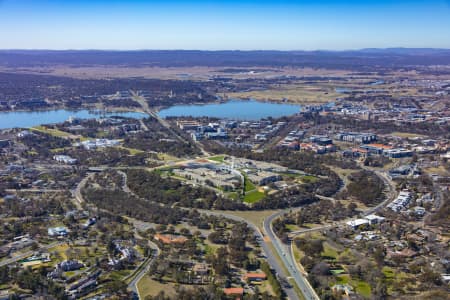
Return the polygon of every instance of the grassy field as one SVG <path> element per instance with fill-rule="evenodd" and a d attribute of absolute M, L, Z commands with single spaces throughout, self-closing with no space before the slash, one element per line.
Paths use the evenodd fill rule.
<path fill-rule="evenodd" d="M 369 284 L 367 282 L 355 279 L 350 278 L 350 276 L 346 274 L 347 275 L 341 275 L 336 277 L 338 285 L 339 284 L 348 284 L 354 287 L 355 291 L 359 294 L 366 298 L 370 298 L 371 294 L 371 288 Z"/>
<path fill-rule="evenodd" d="M 256 186 L 246 177 L 244 177 L 245 179 L 244 185 L 245 187 L 244 191 L 247 192 L 248 192 L 252 191 L 256 189 Z"/>
<path fill-rule="evenodd" d="M 207 159 L 221 163 L 224 161 L 225 155 L 218 155 L 216 156 L 210 157 Z"/>
<path fill-rule="evenodd" d="M 85 141 L 89 139 L 80 135 L 77 135 L 62 131 L 61 130 L 48 128 L 44 126 L 36 126 L 31 128 L 32 131 L 35 131 L 43 133 L 56 137 L 74 139 L 78 139 L 82 141 Z"/>
<path fill-rule="evenodd" d="M 427 136 L 423 135 L 414 133 L 400 132 L 392 132 L 391 135 L 403 138 L 414 138 L 416 137 L 423 138 Z"/>
<path fill-rule="evenodd" d="M 174 161 L 178 160 L 178 158 L 174 156 L 170 155 L 166 153 L 158 153 L 157 155 L 159 160 L 166 161 Z"/>
<path fill-rule="evenodd" d="M 317 177 L 310 175 L 306 175 L 302 177 L 302 181 L 306 183 L 313 183 L 317 181 L 318 179 Z"/>
<path fill-rule="evenodd" d="M 331 259 L 336 260 L 339 255 L 338 250 L 333 247 L 326 242 L 324 242 L 323 245 L 324 249 L 321 255 L 324 257 Z"/>
<path fill-rule="evenodd" d="M 247 192 L 244 197 L 243 201 L 246 203 L 251 203 L 249 204 L 255 203 L 259 201 L 264 198 L 265 194 L 261 192 L 255 190 L 253 191 Z"/>
<path fill-rule="evenodd" d="M 231 98 L 238 98 L 253 99 L 265 101 L 267 100 L 276 101 L 282 101 L 286 99 L 291 102 L 300 103 L 327 103 L 334 100 L 342 95 L 335 92 L 333 88 L 326 86 L 315 85 L 315 86 L 300 84 L 296 84 L 294 85 L 272 86 L 264 90 L 230 93 L 226 95 Z"/>
<path fill-rule="evenodd" d="M 207 239 L 204 240 L 206 241 L 204 241 L 206 245 L 205 246 L 205 250 L 206 254 L 215 254 L 216 250 L 221 246 L 216 244 L 215 244 L 211 242 Z"/>
<path fill-rule="evenodd" d="M 299 249 L 296 245 L 297 244 L 293 243 L 293 248 L 292 246 L 295 261 L 297 261 L 300 265 L 300 261 L 304 256 L 304 252 Z"/>
<path fill-rule="evenodd" d="M 438 167 L 433 167 L 425 169 L 426 172 L 430 174 L 437 174 L 441 176 L 449 176 L 450 172 L 445 169 L 444 166 L 440 166 Z"/>
<path fill-rule="evenodd" d="M 288 229 L 289 231 L 293 231 L 300 230 L 300 227 L 294 224 L 287 224 L 285 225 L 286 229 Z"/>
<path fill-rule="evenodd" d="M 226 195 L 231 199 L 236 200 L 240 199 L 239 198 L 239 194 L 236 192 L 231 192 Z"/>
<path fill-rule="evenodd" d="M 157 295 L 160 291 L 164 291 L 166 296 L 171 296 L 171 297 L 175 296 L 175 292 L 174 285 L 170 283 L 164 284 L 157 282 L 159 281 L 152 280 L 149 276 L 145 276 L 138 282 L 137 286 L 138 292 L 140 297 L 138 298 L 143 299 L 147 296 L 153 296 Z"/>
<path fill-rule="evenodd" d="M 393 269 L 387 266 L 384 266 L 382 270 L 382 271 L 385 276 L 387 280 L 392 280 L 394 278 L 395 274 Z"/>
<path fill-rule="evenodd" d="M 31 129 L 31 130 L 40 132 L 51 135 L 57 137 L 61 137 L 68 138 L 74 136 L 71 134 L 60 130 L 47 128 L 43 126 L 36 126 L 32 128 Z"/>
<path fill-rule="evenodd" d="M 58 256 L 62 258 L 62 260 L 66 260 L 67 259 L 66 250 L 70 249 L 68 248 L 70 247 L 66 244 L 62 244 L 62 245 L 57 246 L 53 248 L 48 249 L 48 252 L 51 253 L 56 252 Z"/>
<path fill-rule="evenodd" d="M 131 155 L 142 154 L 140 153 L 145 153 L 145 151 L 137 149 L 131 148 L 120 146 L 119 146 L 116 148 L 127 150 Z"/>

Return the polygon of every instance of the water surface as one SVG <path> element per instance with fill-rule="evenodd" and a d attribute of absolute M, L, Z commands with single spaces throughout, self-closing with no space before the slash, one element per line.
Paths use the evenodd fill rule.
<path fill-rule="evenodd" d="M 22 128 L 27 128 L 45 124 L 61 123 L 72 117 L 83 119 L 99 118 L 104 117 L 119 116 L 133 118 L 143 118 L 148 116 L 148 114 L 136 112 L 110 112 L 82 110 L 74 111 L 63 109 L 57 109 L 59 110 L 39 111 L 30 112 L 28 111 L 0 112 L 0 129 L 13 128 L 17 127 Z"/>
<path fill-rule="evenodd" d="M 174 117 L 186 116 L 199 117 L 212 117 L 225 119 L 248 120 L 258 120 L 263 118 L 272 117 L 276 118 L 279 117 L 292 115 L 300 111 L 301 106 L 296 104 L 281 103 L 263 102 L 252 100 L 232 100 L 222 103 L 207 104 L 203 105 L 198 104 L 186 105 L 176 105 L 162 110 L 157 114 L 163 118 L 171 116 Z"/>

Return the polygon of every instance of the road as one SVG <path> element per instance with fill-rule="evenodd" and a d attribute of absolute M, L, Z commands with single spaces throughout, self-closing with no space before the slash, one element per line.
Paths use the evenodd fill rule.
<path fill-rule="evenodd" d="M 319 299 L 319 298 L 307 280 L 304 274 L 302 274 L 303 271 L 295 260 L 291 242 L 287 246 L 283 244 L 274 233 L 271 225 L 274 220 L 286 213 L 286 211 L 282 211 L 267 218 L 264 222 L 264 229 L 270 237 L 271 240 L 274 241 L 274 245 L 283 261 L 287 265 L 293 277 L 303 292 L 306 299 Z M 361 213 L 362 216 L 366 216 L 374 213 L 381 209 L 396 198 L 396 192 L 395 185 L 385 173 L 379 171 L 371 170 L 380 178 L 382 179 L 388 190 L 386 193 L 386 199 L 376 206 L 368 209 Z M 304 233 L 323 230 L 337 227 L 355 218 L 351 218 L 330 224 L 313 228 L 294 231 L 289 234 L 291 238 Z"/>
<path fill-rule="evenodd" d="M 164 127 L 180 141 L 184 143 L 188 143 L 188 141 L 187 141 L 172 129 L 169 123 L 162 118 L 158 116 L 158 115 L 155 111 L 150 108 L 147 101 L 144 97 L 140 96 L 135 92 L 131 91 L 134 100 L 139 103 L 144 111 L 145 112 L 154 118 Z"/>
<path fill-rule="evenodd" d="M 271 242 L 275 245 L 275 241 L 272 237 L 270 241 L 266 241 L 260 229 L 254 224 L 243 218 L 227 213 L 217 211 L 199 210 L 202 213 L 208 215 L 222 216 L 229 219 L 240 222 L 245 222 L 249 227 L 253 229 L 257 236 L 260 245 L 267 257 L 267 262 L 277 273 L 286 278 L 290 276 L 283 271 L 289 268 L 289 264 L 285 263 L 284 270 L 277 260 L 269 245 Z M 94 173 L 90 173 L 79 183 L 73 193 L 74 193 L 75 203 L 80 210 L 84 201 L 81 191 L 82 189 L 93 174 Z M 139 274 L 129 283 L 129 288 L 137 293 L 137 284 L 141 278 L 145 275 L 149 268 L 153 259 L 147 259 Z M 282 287 L 289 299 L 294 300 L 300 300 L 294 289 Z M 126 173 L 122 172 L 121 173 L 124 178 L 124 190 L 129 190 L 126 185 L 127 179 Z M 279 216 L 276 213 L 271 220 Z M 161 169 L 162 166 L 156 167 Z M 157 253 L 159 256 L 159 249 Z M 281 254 L 279 254 L 280 258 Z"/>
<path fill-rule="evenodd" d="M 387 205 L 396 198 L 397 194 L 395 185 L 389 177 L 384 173 L 380 171 L 370 170 L 374 172 L 379 178 L 383 180 L 387 189 L 386 194 L 386 198 L 384 201 L 373 207 L 368 208 L 360 213 L 360 216 L 366 216 L 375 213 Z M 353 220 L 356 218 L 350 218 L 348 219 L 342 220 L 334 223 L 309 229 L 304 229 L 290 232 L 290 237 L 293 237 L 297 235 L 313 231 L 321 230 L 339 226 L 351 220 Z M 336 201 L 335 199 L 327 197 L 319 197 L 324 198 Z M 368 168 L 364 168 L 368 170 Z"/>
<path fill-rule="evenodd" d="M 45 251 L 52 248 L 66 243 L 67 242 L 58 241 L 60 242 L 56 242 L 46 245 L 42 246 L 42 244 L 38 249 L 34 250 L 31 250 L 23 253 L 15 257 L 1 261 L 0 263 L 0 267 L 11 264 L 26 258 L 27 257 L 31 256 L 35 253 L 41 251 Z"/>
<path fill-rule="evenodd" d="M 138 271 L 136 274 L 132 275 L 133 279 L 129 282 L 128 287 L 129 289 L 138 295 L 139 299 L 141 299 L 138 289 L 138 284 L 141 279 L 147 274 L 150 268 L 150 267 L 157 257 L 160 255 L 161 251 L 157 245 L 151 241 L 148 241 L 148 242 L 150 246 L 154 251 L 152 251 L 152 255 L 145 260 L 138 269 Z"/>
<path fill-rule="evenodd" d="M 93 175 L 93 173 L 90 173 L 79 182 L 77 186 L 73 192 L 73 194 L 75 201 L 73 201 L 74 204 L 78 210 L 82 210 L 82 204 L 84 201 L 81 191 L 82 188 L 84 187 L 88 180 L 90 180 Z"/>
<path fill-rule="evenodd" d="M 245 222 L 256 233 L 260 245 L 267 257 L 267 261 L 271 267 L 279 274 L 286 278 L 290 277 L 294 279 L 295 283 L 301 291 L 306 300 L 315 300 L 319 298 L 295 260 L 291 245 L 286 245 L 282 243 L 273 231 L 272 224 L 274 220 L 280 217 L 284 214 L 300 209 L 299 207 L 294 209 L 287 209 L 273 214 L 266 218 L 263 223 L 263 229 L 266 235 L 262 233 L 258 226 L 243 218 L 231 214 L 218 211 L 199 210 L 201 213 L 209 215 L 222 216 L 226 218 L 240 222 Z M 378 205 L 363 212 L 362 215 L 367 215 L 377 211 L 386 205 L 395 198 L 395 187 L 391 180 L 383 173 L 379 171 L 374 171 L 383 181 L 388 188 L 386 200 Z M 339 222 L 310 229 L 299 230 L 291 233 L 291 236 L 293 236 L 313 231 L 321 230 L 338 226 L 348 221 L 347 219 Z M 146 273 L 153 259 L 148 259 L 139 274 L 133 280 L 129 288 L 137 292 L 136 284 Z M 83 201 L 81 194 L 81 189 L 89 178 L 89 175 L 79 183 L 75 192 L 75 197 L 80 206 Z M 292 300 L 299 298 L 294 289 L 283 288 L 286 294 Z M 272 243 L 277 255 L 279 256 L 284 267 L 280 264 L 272 250 L 269 243 Z M 124 190 L 129 190 L 126 184 L 126 174 L 121 172 L 124 177 Z M 325 197 L 330 200 L 336 200 L 333 198 Z M 286 274 L 285 270 L 289 271 Z"/>
<path fill-rule="evenodd" d="M 281 275 L 286 278 L 290 275 L 286 274 L 282 266 L 278 262 L 269 245 L 270 242 L 266 241 L 263 234 L 257 226 L 251 222 L 243 218 L 227 213 L 217 211 L 201 210 L 198 211 L 207 215 L 221 216 L 238 222 L 245 222 L 250 228 L 254 230 L 258 238 L 258 241 L 260 245 L 267 257 L 266 260 L 272 269 L 274 269 L 277 273 L 277 274 Z M 294 289 L 282 287 L 288 298 L 292 300 L 301 300 L 297 294 Z M 285 269 L 288 269 L 288 265 L 285 265 Z"/>
<path fill-rule="evenodd" d="M 167 121 L 160 117 L 158 115 L 155 111 L 150 108 L 147 101 L 144 97 L 140 96 L 135 92 L 131 91 L 132 96 L 133 94 L 133 99 L 140 104 L 143 110 L 148 114 L 154 118 L 173 135 L 180 141 L 184 143 L 189 143 L 189 141 L 188 141 L 172 129 L 170 125 Z M 202 144 L 198 142 L 195 142 L 196 146 L 201 150 L 204 156 L 210 156 L 210 152 L 209 154 L 204 148 Z"/>
<path fill-rule="evenodd" d="M 276 219 L 287 213 L 292 210 L 284 210 L 271 215 L 264 220 L 263 224 L 263 228 L 266 233 L 268 238 L 272 241 L 273 245 L 277 252 L 283 263 L 286 267 L 289 273 L 290 277 L 292 277 L 299 288 L 302 292 L 305 299 L 309 299 L 313 300 L 320 299 L 313 288 L 310 284 L 307 279 L 296 266 L 295 259 L 290 250 L 290 245 L 287 246 L 282 243 L 273 231 L 272 223 Z"/>

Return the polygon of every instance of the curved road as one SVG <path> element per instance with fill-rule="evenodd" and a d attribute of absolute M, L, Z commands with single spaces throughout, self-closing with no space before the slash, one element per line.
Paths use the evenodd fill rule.
<path fill-rule="evenodd" d="M 148 272 L 150 268 L 150 267 L 157 257 L 160 255 L 161 251 L 158 246 L 151 241 L 148 241 L 153 251 L 150 257 L 149 257 L 138 267 L 138 271 L 136 274 L 132 275 L 133 279 L 129 282 L 128 287 L 131 290 L 137 295 L 139 299 L 141 299 L 138 288 L 138 283 Z"/>
<path fill-rule="evenodd" d="M 286 279 L 290 274 L 286 274 L 282 266 L 280 265 L 275 256 L 272 252 L 268 243 L 264 238 L 264 236 L 260 230 L 256 225 L 249 221 L 243 218 L 227 213 L 216 211 L 202 210 L 198 210 L 198 211 L 207 215 L 221 216 L 235 221 L 241 222 L 245 222 L 249 227 L 253 229 L 256 234 L 258 241 L 260 245 L 267 257 L 266 260 L 269 264 L 278 274 L 283 275 Z M 294 289 L 290 288 L 282 287 L 288 298 L 292 300 L 301 300 L 297 294 Z M 288 265 L 285 265 L 285 268 L 288 269 Z"/>
<path fill-rule="evenodd" d="M 227 213 L 218 211 L 198 210 L 200 212 L 209 215 L 221 216 L 239 222 L 245 222 L 249 227 L 253 229 L 258 239 L 260 245 L 267 257 L 266 259 L 270 266 L 279 274 L 287 278 L 291 274 L 286 274 L 284 270 L 289 269 L 289 265 L 283 259 L 284 267 L 279 264 L 268 243 L 272 242 L 277 250 L 279 256 L 282 257 L 282 253 L 278 252 L 277 240 L 273 238 L 275 234 L 266 234 L 270 238 L 269 242 L 264 239 L 264 235 L 256 225 L 243 218 Z M 142 277 L 146 274 L 155 256 L 153 258 L 149 258 L 145 261 L 143 266 L 141 265 L 139 273 L 133 279 L 128 286 L 133 291 L 137 292 L 137 284 Z M 74 202 L 80 210 L 84 201 L 81 191 L 92 175 L 94 173 L 89 173 L 77 186 L 74 192 L 75 200 Z M 282 287 L 289 299 L 294 300 L 301 300 L 293 288 Z M 267 218 L 271 222 L 281 214 L 277 213 Z M 126 173 L 121 172 L 124 177 L 124 187 L 126 184 Z M 156 255 L 159 255 L 159 250 L 156 246 Z M 287 210 L 280 213 L 285 213 L 291 210 Z M 269 231 L 265 232 L 269 233 Z"/>
<path fill-rule="evenodd" d="M 267 257 L 267 261 L 274 270 L 285 277 L 289 277 L 293 278 L 296 284 L 301 291 L 305 299 L 312 300 L 320 299 L 300 269 L 295 259 L 290 245 L 284 245 L 279 239 L 273 231 L 272 222 L 286 213 L 294 211 L 301 208 L 296 208 L 292 209 L 287 209 L 273 214 L 266 218 L 263 223 L 263 229 L 266 235 L 266 237 L 255 224 L 243 218 L 225 212 L 204 210 L 199 210 L 201 213 L 218 216 L 222 216 L 226 218 L 240 222 L 245 222 L 256 234 L 260 245 Z M 395 198 L 395 187 L 391 180 L 383 173 L 379 171 L 374 171 L 383 181 L 388 188 L 388 197 L 380 204 L 363 212 L 363 215 L 367 215 L 377 211 L 386 205 Z M 129 288 L 137 292 L 137 284 L 142 277 L 146 274 L 153 259 L 149 258 L 144 263 L 141 270 L 130 283 Z M 296 231 L 290 234 L 293 236 L 310 231 L 322 230 L 328 228 L 336 227 L 348 221 L 344 220 L 333 224 L 321 226 L 315 228 Z M 91 175 L 87 175 L 79 184 L 75 192 L 75 197 L 80 208 L 83 201 L 81 194 L 81 190 Z M 299 298 L 295 291 L 290 288 L 283 287 L 286 294 L 290 299 L 294 300 Z M 285 268 L 279 264 L 269 245 L 270 241 L 272 243 Z M 126 188 L 126 175 L 121 172 L 125 176 L 124 185 Z M 157 250 L 155 255 L 159 255 L 159 250 Z M 285 270 L 289 271 L 286 274 Z"/>
<path fill-rule="evenodd" d="M 295 260 L 292 248 L 292 242 L 287 246 L 282 243 L 274 233 L 271 225 L 274 220 L 286 213 L 286 211 L 282 211 L 267 218 L 264 222 L 264 229 L 270 237 L 276 247 L 275 247 L 279 253 L 281 252 L 280 256 L 285 264 L 289 266 L 289 270 L 301 289 L 306 299 L 320 299 L 308 281 L 302 273 L 303 271 Z M 395 185 L 385 173 L 379 171 L 371 170 L 367 168 L 363 168 L 374 172 L 378 177 L 382 179 L 385 185 L 388 189 L 386 199 L 376 206 L 363 211 L 361 215 L 366 216 L 376 212 L 396 198 L 396 192 Z M 331 224 L 313 228 L 294 231 L 290 233 L 290 237 L 314 231 L 322 230 L 330 228 L 334 228 L 346 223 L 352 219 L 347 219 Z"/>

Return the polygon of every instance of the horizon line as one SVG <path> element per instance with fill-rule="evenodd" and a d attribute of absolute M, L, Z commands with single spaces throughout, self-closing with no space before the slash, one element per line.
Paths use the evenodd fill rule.
<path fill-rule="evenodd" d="M 0 48 L 0 51 L 58 51 L 62 52 L 67 51 L 95 51 L 128 52 L 151 51 L 191 51 L 214 52 L 222 52 L 226 51 L 239 52 L 252 52 L 256 51 L 267 52 L 294 52 L 298 51 L 305 52 L 340 52 L 353 51 L 376 50 L 450 50 L 450 48 L 434 47 L 404 47 L 400 46 L 398 47 L 392 46 L 394 47 L 376 47 L 358 48 L 336 49 L 327 48 L 321 49 L 287 49 L 283 50 L 279 49 L 203 49 L 195 48 L 191 49 L 187 48 L 178 48 L 174 49 L 154 48 L 128 49 L 120 49 L 98 48 L 66 48 L 62 49 L 50 48 Z"/>

